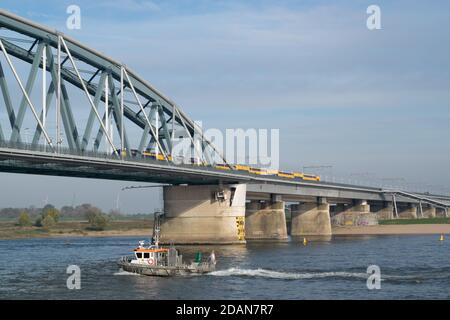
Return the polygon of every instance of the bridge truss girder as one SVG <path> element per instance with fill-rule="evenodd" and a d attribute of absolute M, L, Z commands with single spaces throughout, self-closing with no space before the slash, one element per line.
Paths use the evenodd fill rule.
<path fill-rule="evenodd" d="M 2 63 L 0 60 L 0 84 L 3 100 L 11 128 L 9 141 L 0 124 L 0 140 L 19 145 L 24 140 L 22 127 L 26 110 L 31 109 L 35 119 L 35 128 L 32 141 L 33 146 L 38 144 L 43 135 L 50 151 L 59 152 L 63 143 L 62 134 L 64 133 L 66 147 L 72 152 L 99 151 L 102 140 L 111 152 L 119 155 L 118 149 L 143 151 L 149 149 L 162 154 L 167 161 L 174 159 L 173 154 L 175 139 L 175 132 L 181 132 L 184 137 L 190 140 L 193 155 L 202 163 L 227 162 L 219 150 L 204 136 L 201 128 L 193 121 L 173 102 L 140 77 L 126 66 L 60 33 L 0 10 L 0 49 L 22 90 L 22 94 L 19 106 L 15 108 Z M 68 85 L 85 93 L 90 111 L 84 130 L 74 111 Z M 31 69 L 25 82 L 19 77 L 11 57 L 31 65 Z M 31 98 L 39 70 L 42 75 L 42 94 L 40 103 L 33 103 Z M 56 107 L 56 132 L 52 140 L 46 126 L 52 105 Z M 137 142 L 133 143 L 128 132 L 137 129 L 143 130 Z M 113 142 L 114 131 L 119 138 L 120 146 Z M 3 35 L 2 31 L 10 33 L 19 38 L 14 38 Z M 51 76 L 47 87 L 46 74 Z M 42 110 L 38 111 L 36 106 L 42 106 Z M 27 39 L 31 45 L 24 45 Z M 131 101 L 125 98 L 131 96 Z M 97 132 L 93 129 L 98 126 Z"/>

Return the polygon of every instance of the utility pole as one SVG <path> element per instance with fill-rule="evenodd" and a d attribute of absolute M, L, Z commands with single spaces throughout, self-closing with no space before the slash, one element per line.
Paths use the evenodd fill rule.
<path fill-rule="evenodd" d="M 120 211 L 120 193 L 127 190 L 132 190 L 148 188 L 161 188 L 167 186 L 171 186 L 171 184 L 156 184 L 158 185 L 142 186 L 127 186 L 120 189 L 117 194 L 116 199 L 116 210 L 119 211 Z M 162 201 L 162 197 L 158 197 L 159 199 L 158 199 L 161 203 Z"/>

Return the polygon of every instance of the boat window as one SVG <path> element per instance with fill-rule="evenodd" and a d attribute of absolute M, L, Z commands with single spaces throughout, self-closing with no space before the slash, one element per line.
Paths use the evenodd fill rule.
<path fill-rule="evenodd" d="M 140 252 L 136 253 L 137 258 L 142 258 L 142 254 L 143 253 Z"/>
<path fill-rule="evenodd" d="M 148 253 L 144 253 L 144 258 L 148 259 L 150 256 L 150 254 Z"/>

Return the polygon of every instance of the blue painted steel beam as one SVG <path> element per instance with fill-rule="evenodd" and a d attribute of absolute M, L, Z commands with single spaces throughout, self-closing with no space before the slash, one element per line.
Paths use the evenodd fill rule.
<path fill-rule="evenodd" d="M 46 95 L 46 116 L 48 116 L 50 110 L 52 105 L 52 99 L 55 91 L 55 87 L 53 81 L 51 81 Z M 34 138 L 33 136 L 32 144 L 38 144 L 42 133 L 42 128 L 38 125 L 37 124 L 35 131 Z M 40 116 L 40 120 L 43 121 L 43 110 L 41 110 Z"/>
<path fill-rule="evenodd" d="M 0 9 L 0 26 L 7 28 L 26 35 L 33 38 L 44 39 L 53 47 L 57 48 L 59 32 L 43 26 Z M 82 44 L 68 36 L 64 35 L 68 48 L 76 59 L 80 60 L 98 69 L 106 70 L 109 69 L 114 79 L 120 81 L 120 69 L 122 64 Z M 171 106 L 176 105 L 173 101 L 164 95 L 146 81 L 141 78 L 127 67 L 128 74 L 137 92 L 148 100 L 161 102 L 164 108 L 166 113 L 171 113 Z M 181 116 L 188 127 L 193 130 L 193 122 L 179 109 Z"/>
<path fill-rule="evenodd" d="M 59 36 L 63 37 L 65 43 L 74 58 L 87 64 L 96 69 L 97 74 L 101 70 L 109 70 L 112 78 L 118 81 L 120 80 L 122 64 L 100 53 L 57 31 L 37 24 L 31 21 L 22 18 L 0 9 L 0 26 L 30 37 L 34 39 L 44 41 L 50 46 L 57 48 Z M 127 67 L 125 68 L 130 79 L 125 79 L 124 84 L 127 86 L 131 86 L 127 81 L 131 82 L 138 95 L 149 102 L 158 102 L 166 114 L 174 118 L 177 123 L 188 131 L 188 135 L 194 136 L 194 132 L 199 130 L 195 125 L 193 121 L 187 117 L 181 109 L 177 107 L 177 115 L 172 114 L 173 110 L 176 105 L 173 101 L 156 89 L 150 84 Z M 63 68 L 62 73 L 62 78 L 80 88 L 84 85 L 87 87 L 90 94 L 94 95 L 96 90 L 89 85 L 92 77 L 88 80 L 82 79 L 77 79 L 76 75 L 68 70 Z M 143 129 L 145 128 L 145 121 L 131 109 L 124 105 L 124 116 Z M 14 52 L 19 58 L 26 59 L 30 52 L 22 53 L 18 54 L 19 49 Z M 118 114 L 116 111 L 112 113 L 115 117 L 116 125 L 121 125 L 118 121 Z M 206 140 L 207 144 L 211 145 L 211 150 L 219 154 L 216 148 L 212 145 L 210 141 Z M 163 148 L 164 152 L 168 153 L 170 151 Z M 112 99 L 114 102 L 115 95 L 112 95 Z M 165 146 L 168 150 L 170 146 Z M 166 139 L 167 143 L 170 141 Z"/>
<path fill-rule="evenodd" d="M 39 66 L 41 62 L 41 58 L 44 46 L 44 43 L 40 42 L 37 49 L 31 68 L 25 88 L 25 90 L 30 97 L 34 84 Z M 20 103 L 19 108 L 12 132 L 10 140 L 13 141 L 19 141 L 20 135 L 21 126 L 22 126 L 28 102 L 24 94 Z"/>
<path fill-rule="evenodd" d="M 2 92 L 3 98 L 8 115 L 9 121 L 12 129 L 14 128 L 14 124 L 16 120 L 15 113 L 11 100 L 7 82 L 5 76 L 2 65 L 1 60 L 0 62 L 0 85 Z"/>
<path fill-rule="evenodd" d="M 94 111 L 91 109 L 88 119 L 83 137 L 81 150 L 82 148 L 83 152 L 88 147 L 94 121 L 96 117 Z M 94 106 L 98 111 L 98 106 L 100 101 L 103 94 L 104 89 L 105 85 L 105 81 L 107 77 L 107 74 L 104 70 L 101 74 L 97 87 L 96 93 L 95 94 L 93 104 L 94 102 Z"/>
<path fill-rule="evenodd" d="M 138 149 L 142 151 L 146 147 L 147 141 L 149 137 L 150 129 L 147 123 L 146 124 L 144 130 L 141 137 L 140 143 Z M 148 119 L 151 121 L 153 119 L 155 112 L 155 107 L 153 106 L 151 106 L 148 116 Z"/>

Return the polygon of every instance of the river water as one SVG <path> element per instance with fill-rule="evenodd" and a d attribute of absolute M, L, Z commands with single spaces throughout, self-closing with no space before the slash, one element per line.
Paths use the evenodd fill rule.
<path fill-rule="evenodd" d="M 208 251 L 214 249 L 218 260 L 217 271 L 209 275 L 168 278 L 159 278 L 135 275 L 120 270 L 114 262 L 121 256 L 129 254 L 130 249 L 136 247 L 139 238 L 133 237 L 32 239 L 0 241 L 0 299 L 7 299 L 418 299 L 450 299 L 450 239 L 440 243 L 437 235 L 424 236 L 391 236 L 335 237 L 330 241 L 311 241 L 305 247 L 301 242 L 291 241 L 287 242 L 251 243 L 244 246 L 183 246 L 179 247 L 185 259 L 192 258 L 197 250 Z M 81 270 L 81 290 L 67 290 L 66 281 L 69 276 L 66 272 L 69 265 L 78 265 Z M 381 273 L 381 288 L 369 290 L 367 286 L 367 268 L 371 265 L 379 266 Z"/>

